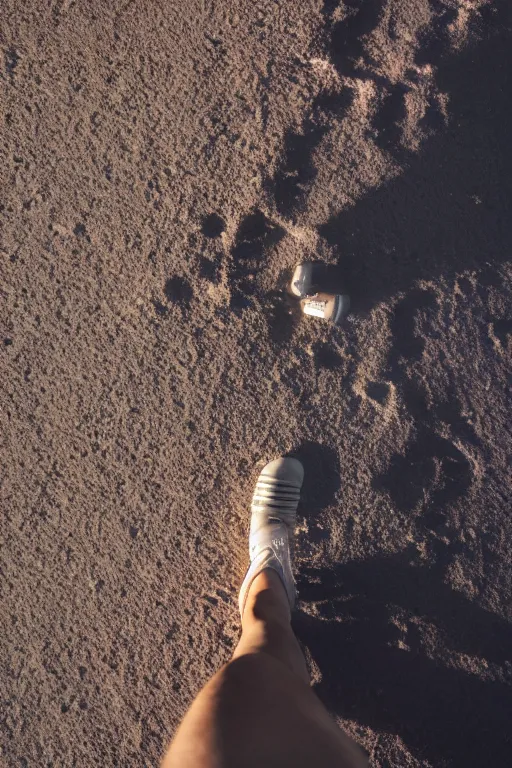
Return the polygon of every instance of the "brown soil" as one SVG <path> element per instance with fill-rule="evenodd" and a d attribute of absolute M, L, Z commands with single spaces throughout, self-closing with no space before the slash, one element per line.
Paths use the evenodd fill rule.
<path fill-rule="evenodd" d="M 231 0 L 147 1 L 5 0 L 1 13 L 1 147 L 2 439 L 0 755 L 5 766 L 154 766 L 196 691 L 230 654 L 239 634 L 236 593 L 247 563 L 248 506 L 258 463 L 290 450 L 303 457 L 307 474 L 299 537 L 297 633 L 310 650 L 318 695 L 370 753 L 372 766 L 505 766 L 509 762 L 512 699 L 510 425 L 512 194 L 512 23 L 509 3 L 484 0 Z M 298 316 L 282 292 L 293 265 L 312 257 L 338 268 L 354 309 L 341 328 Z"/>

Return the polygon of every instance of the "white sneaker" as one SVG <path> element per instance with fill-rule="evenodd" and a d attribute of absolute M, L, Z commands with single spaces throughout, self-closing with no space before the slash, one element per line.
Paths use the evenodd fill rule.
<path fill-rule="evenodd" d="M 296 458 L 282 457 L 269 462 L 263 469 L 258 479 L 251 504 L 251 519 L 249 543 L 250 565 L 241 588 L 239 598 L 240 613 L 243 614 L 249 589 L 256 576 L 267 568 L 272 568 L 278 573 L 286 590 L 291 609 L 294 605 L 296 593 L 291 563 L 291 555 L 297 511 L 304 474 L 303 466 Z"/>

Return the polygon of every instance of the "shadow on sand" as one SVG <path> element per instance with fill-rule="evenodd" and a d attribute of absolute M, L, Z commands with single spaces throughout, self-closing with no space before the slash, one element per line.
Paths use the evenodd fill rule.
<path fill-rule="evenodd" d="M 436 79 L 439 89 L 449 95 L 449 124 L 426 141 L 422 149 L 414 156 L 395 143 L 387 147 L 405 169 L 399 177 L 365 196 L 352 207 L 331 218 L 320 228 L 320 232 L 339 254 L 339 262 L 346 291 L 351 295 L 354 310 L 364 312 L 399 292 L 408 290 L 420 280 L 452 277 L 464 270 L 478 270 L 481 284 L 500 284 L 496 268 L 509 259 L 512 252 L 512 217 L 509 212 L 512 195 L 512 104 L 510 97 L 512 86 L 512 33 L 510 27 L 510 11 L 496 15 L 504 26 L 492 33 L 489 39 L 476 44 L 465 51 L 440 60 Z"/>
<path fill-rule="evenodd" d="M 465 544 L 456 540 L 448 545 L 434 538 L 431 562 L 421 561 L 414 545 L 400 553 L 328 567 L 305 569 L 299 579 L 300 610 L 293 617 L 296 634 L 309 649 L 323 676 L 315 691 L 331 712 L 381 731 L 399 735 L 418 759 L 426 759 L 436 766 L 506 766 L 512 745 L 509 721 L 512 708 L 512 625 L 479 606 L 446 584 L 446 568 L 456 555 L 464 556 Z M 304 502 L 310 517 L 313 521 L 332 500 L 339 488 L 338 460 L 335 451 L 309 441 L 296 454 L 308 467 L 311 484 L 305 487 Z M 321 492 L 314 502 L 313 485 Z"/>
<path fill-rule="evenodd" d="M 443 557 L 432 567 L 418 564 L 415 551 L 405 551 L 397 555 L 350 563 L 330 569 L 311 569 L 302 574 L 299 584 L 301 601 L 315 603 L 316 617 L 300 611 L 295 618 L 295 628 L 299 637 L 309 648 L 322 673 L 322 679 L 315 690 L 331 712 L 369 726 L 375 730 L 398 734 L 417 758 L 430 760 L 434 766 L 506 766 L 512 745 L 509 718 L 512 707 L 512 682 L 510 678 L 510 649 L 512 645 L 512 627 L 500 618 L 480 608 L 445 584 Z M 508 668 L 508 681 L 489 671 L 492 665 Z M 464 665 L 456 666 L 461 656 L 467 655 Z"/>
<path fill-rule="evenodd" d="M 457 558 L 464 558 L 463 542 L 432 537 L 433 558 L 425 563 L 414 546 L 399 553 L 302 572 L 299 584 L 302 610 L 297 613 L 294 624 L 299 638 L 308 646 L 323 675 L 316 691 L 332 712 L 382 732 L 399 735 L 415 756 L 436 766 L 506 766 L 512 752 L 510 717 L 512 710 L 512 626 L 447 585 L 446 569 Z M 408 294 L 404 302 L 436 301 L 417 281 L 453 277 L 465 270 L 476 270 L 480 286 L 500 285 L 500 268 L 512 255 L 512 100 L 512 38 L 509 12 L 500 4 L 499 24 L 490 37 L 459 55 L 437 61 L 439 90 L 449 94 L 450 124 L 427 141 L 419 154 L 412 155 L 396 145 L 388 148 L 406 168 L 402 175 L 330 219 L 320 231 L 338 253 L 347 291 L 351 294 L 355 310 L 363 313 L 400 292 Z M 449 455 L 442 439 L 434 434 L 433 415 L 415 390 L 408 387 L 398 358 L 389 358 L 389 377 L 403 390 L 406 403 L 417 424 L 419 437 L 409 458 L 416 471 L 410 484 L 398 456 L 377 484 L 401 510 L 412 510 L 428 482 L 429 457 L 445 458 L 452 468 L 443 492 L 433 496 L 420 525 L 442 527 L 447 506 L 461 500 L 468 483 L 465 461 L 453 452 Z M 416 357 L 418 340 L 411 335 L 408 306 L 397 305 L 393 323 L 401 354 L 408 358 Z M 327 505 L 339 486 L 335 468 L 337 460 L 322 447 L 317 464 L 333 462 L 322 500 Z M 443 419 L 457 427 L 458 409 L 447 402 Z M 501 319 L 504 334 L 511 329 L 510 319 Z M 314 459 L 315 447 L 310 444 L 307 451 Z M 471 433 L 464 438 L 473 443 L 477 438 Z M 316 485 L 323 479 L 314 471 Z"/>

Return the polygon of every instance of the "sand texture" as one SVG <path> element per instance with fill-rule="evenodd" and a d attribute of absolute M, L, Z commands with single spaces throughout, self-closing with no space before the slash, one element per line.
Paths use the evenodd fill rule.
<path fill-rule="evenodd" d="M 228 659 L 238 637 L 237 591 L 247 564 L 248 507 L 259 463 L 291 450 L 303 458 L 307 477 L 299 518 L 297 634 L 308 649 L 317 691 L 335 717 L 368 751 L 372 768 L 501 768 L 510 764 L 512 696 L 511 354 L 512 350 L 512 5 L 508 0 L 109 0 L 3 0 L 0 9 L 1 504 L 0 533 L 0 763 L 11 768 L 154 767 L 198 688 Z M 352 311 L 340 328 L 301 315 L 283 290 L 296 262 L 314 258 L 329 264 L 352 297 Z"/>

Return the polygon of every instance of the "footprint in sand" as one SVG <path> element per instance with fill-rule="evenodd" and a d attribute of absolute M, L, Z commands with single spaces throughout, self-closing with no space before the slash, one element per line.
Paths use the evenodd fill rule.
<path fill-rule="evenodd" d="M 295 318 L 281 292 L 260 293 L 258 287 L 258 276 L 265 267 L 272 250 L 284 237 L 286 233 L 282 227 L 269 220 L 260 209 L 256 209 L 244 217 L 238 229 L 231 253 L 231 264 L 229 270 L 229 281 L 231 293 L 230 308 L 236 314 L 240 315 L 253 304 L 255 296 L 259 293 L 259 300 L 265 303 L 265 316 L 267 320 L 270 339 L 277 344 L 287 343 L 292 335 L 295 323 Z"/>
<path fill-rule="evenodd" d="M 193 296 L 193 290 L 189 281 L 181 276 L 174 276 L 167 280 L 164 287 L 164 294 L 168 303 L 179 305 L 182 309 L 188 309 Z"/>
<path fill-rule="evenodd" d="M 212 239 L 220 237 L 223 232 L 225 231 L 226 225 L 224 221 L 217 213 L 213 212 L 205 217 L 202 221 L 201 227 L 203 235 L 208 238 Z"/>
<path fill-rule="evenodd" d="M 506 352 L 512 341 L 512 320 L 507 318 L 500 319 L 492 318 L 488 324 L 488 334 L 495 348 L 501 353 Z"/>
<path fill-rule="evenodd" d="M 343 120 L 354 100 L 354 92 L 352 88 L 346 87 L 338 93 L 324 91 L 317 96 L 307 117 L 304 121 L 300 131 L 289 131 L 286 136 L 283 160 L 274 177 L 273 184 L 273 192 L 277 211 L 284 216 L 290 216 L 304 209 L 308 192 L 317 175 L 317 170 L 313 160 L 315 151 L 331 128 L 330 119 L 335 117 L 337 121 Z"/>
<path fill-rule="evenodd" d="M 396 306 L 391 326 L 394 340 L 388 359 L 388 377 L 403 400 L 415 422 L 414 434 L 404 453 L 398 452 L 392 456 L 387 470 L 375 480 L 375 486 L 386 491 L 398 509 L 405 511 L 421 513 L 424 526 L 436 530 L 446 522 L 446 507 L 466 494 L 473 480 L 473 467 L 468 457 L 458 446 L 465 444 L 478 445 L 478 440 L 472 428 L 461 415 L 462 409 L 453 386 L 449 388 L 446 400 L 440 403 L 429 404 L 421 383 L 407 377 L 405 370 L 406 365 L 421 358 L 424 350 L 424 341 L 416 332 L 416 323 L 419 311 L 437 309 L 437 301 L 434 292 L 419 289 L 412 292 Z M 449 438 L 438 434 L 432 424 L 437 421 L 446 426 L 451 434 Z"/>
<path fill-rule="evenodd" d="M 255 288 L 256 276 L 264 264 L 267 252 L 276 245 L 285 236 L 285 231 L 270 221 L 261 210 L 255 209 L 243 218 L 237 232 L 234 245 L 231 252 L 231 265 L 229 271 L 229 281 L 231 289 L 231 309 L 238 313 L 251 306 Z"/>
<path fill-rule="evenodd" d="M 385 4 L 384 0 L 349 0 L 343 7 L 344 14 L 340 20 L 338 16 L 339 10 L 342 4 L 331 0 L 324 0 L 324 15 L 329 19 L 330 37 L 329 47 L 332 60 L 340 75 L 355 77 L 361 75 L 361 63 L 365 57 L 365 39 L 378 25 L 382 15 Z"/>

